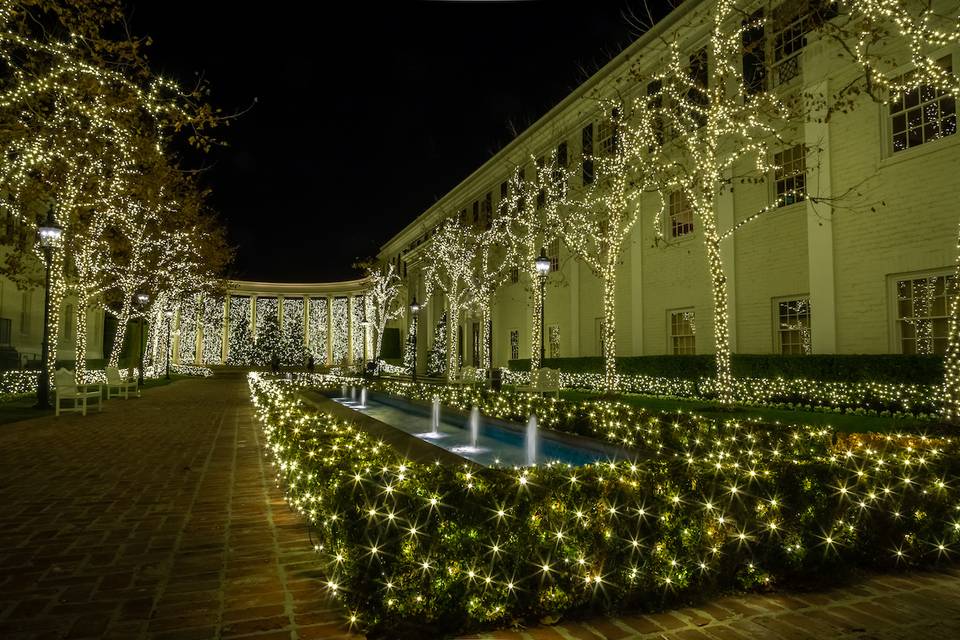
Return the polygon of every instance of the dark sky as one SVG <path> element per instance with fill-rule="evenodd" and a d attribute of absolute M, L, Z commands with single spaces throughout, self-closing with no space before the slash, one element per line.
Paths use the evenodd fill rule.
<path fill-rule="evenodd" d="M 574 5 L 561 2 L 392 2 L 386 7 L 364 2 L 284 2 L 251 4 L 230 0 L 129 0 L 131 31 L 153 37 L 149 55 L 154 69 L 191 85 L 197 72 L 209 79 L 212 104 L 230 112 L 250 109 L 219 134 L 229 145 L 208 154 L 206 182 L 213 190 L 212 203 L 226 225 L 238 255 L 231 276 L 255 280 L 302 282 L 339 280 L 357 275 L 350 265 L 359 257 L 370 256 L 385 242 L 512 139 L 511 126 L 522 131 L 640 34 L 632 13 L 646 15 L 642 3 L 628 0 Z M 658 18 L 666 10 L 654 6 Z"/>

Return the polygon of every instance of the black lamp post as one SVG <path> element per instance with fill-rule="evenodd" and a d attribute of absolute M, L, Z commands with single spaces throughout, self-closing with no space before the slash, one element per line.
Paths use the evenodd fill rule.
<path fill-rule="evenodd" d="M 48 366 L 50 334 L 49 329 L 51 268 L 53 250 L 58 244 L 62 234 L 62 229 L 55 221 L 52 205 L 48 210 L 46 219 L 42 225 L 38 227 L 38 240 L 44 254 L 45 262 L 45 277 L 43 327 L 43 334 L 41 350 L 41 365 L 38 382 L 36 409 L 49 409 L 50 381 Z"/>
<path fill-rule="evenodd" d="M 145 293 L 137 293 L 136 300 L 141 312 L 140 317 L 140 341 L 139 358 L 138 381 L 138 388 L 142 388 L 144 383 L 144 355 L 145 347 L 144 324 L 144 315 L 146 311 L 146 307 L 149 302 L 149 295 Z"/>
<path fill-rule="evenodd" d="M 535 267 L 539 277 L 540 295 L 541 306 L 540 313 L 540 362 L 542 367 L 545 359 L 544 336 L 545 296 L 545 282 L 548 274 L 551 268 L 551 259 L 546 255 L 545 248 L 542 248 L 540 256 L 535 259 Z"/>
<path fill-rule="evenodd" d="M 171 327 L 171 321 L 174 314 L 173 310 L 167 309 L 164 313 L 166 320 L 166 343 L 165 347 L 166 353 L 166 368 L 165 379 L 170 380 L 170 359 L 171 345 L 170 341 Z"/>
<path fill-rule="evenodd" d="M 411 320 L 413 325 L 412 363 L 412 381 L 415 383 L 417 379 L 417 349 L 418 315 L 420 307 L 416 300 L 415 295 L 410 305 Z"/>

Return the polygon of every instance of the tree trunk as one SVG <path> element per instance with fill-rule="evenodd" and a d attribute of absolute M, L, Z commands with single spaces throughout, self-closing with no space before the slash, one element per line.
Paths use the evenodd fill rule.
<path fill-rule="evenodd" d="M 77 303 L 75 325 L 76 332 L 75 339 L 75 380 L 77 384 L 84 384 L 86 380 L 87 331 L 87 309 L 89 305 L 89 296 L 85 286 L 81 285 L 77 291 Z"/>
<path fill-rule="evenodd" d="M 454 303 L 449 304 L 447 329 L 448 333 L 447 339 L 448 345 L 448 363 L 447 380 L 453 380 L 457 377 L 459 370 L 459 356 L 458 352 L 459 336 L 459 309 Z M 453 295 L 458 296 L 459 292 L 453 291 Z M 451 300 L 456 298 L 451 296 Z"/>
<path fill-rule="evenodd" d="M 489 302 L 482 303 L 481 320 L 481 344 L 480 348 L 482 369 L 492 369 L 492 357 L 490 346 L 490 306 Z"/>
<path fill-rule="evenodd" d="M 533 308 L 531 328 L 531 371 L 534 371 L 542 367 L 541 356 L 541 327 L 543 320 L 543 298 L 541 288 L 540 277 L 535 270 L 529 270 L 533 292 Z"/>
<path fill-rule="evenodd" d="M 115 367 L 119 367 L 119 358 L 123 348 L 123 344 L 126 338 L 131 313 L 131 301 L 133 292 L 123 291 L 124 301 L 122 304 L 119 315 L 117 317 L 117 326 L 115 332 L 114 339 L 109 358 L 109 365 Z"/>
<path fill-rule="evenodd" d="M 47 367 L 50 380 L 54 380 L 55 376 L 59 337 L 60 316 L 63 299 L 64 282 L 63 269 L 63 252 L 55 250 L 52 257 L 50 287 L 46 295 L 49 295 L 49 314 L 48 325 L 49 337 L 47 362 L 41 365 Z"/>
<path fill-rule="evenodd" d="M 375 328 L 374 343 L 374 351 L 372 355 L 372 358 L 375 362 L 380 360 L 382 345 L 382 338 L 386 322 L 385 318 L 379 321 Z"/>
<path fill-rule="evenodd" d="M 603 353 L 605 363 L 603 389 L 606 393 L 616 392 L 618 388 L 618 381 L 616 367 L 616 312 L 615 289 L 615 279 L 609 274 L 603 279 L 603 295 L 604 317 L 602 329 Z"/>
<path fill-rule="evenodd" d="M 722 404 L 731 404 L 733 400 L 733 386 L 729 337 L 728 298 L 726 277 L 724 273 L 720 252 L 720 240 L 715 232 L 708 233 L 705 228 L 705 242 L 712 286 L 716 371 L 716 379 L 718 399 Z"/>
<path fill-rule="evenodd" d="M 958 233 L 956 260 L 953 285 L 947 290 L 952 292 L 948 330 L 948 343 L 944 361 L 944 377 L 941 414 L 943 421 L 955 424 L 960 423 L 960 233 Z"/>

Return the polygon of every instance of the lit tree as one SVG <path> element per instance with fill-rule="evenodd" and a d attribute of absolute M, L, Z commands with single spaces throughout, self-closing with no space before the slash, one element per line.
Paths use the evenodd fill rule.
<path fill-rule="evenodd" d="M 198 101 L 202 88 L 187 94 L 172 83 L 149 74 L 136 41 L 114 41 L 102 35 L 122 19 L 119 1 L 93 0 L 88 3 L 60 3 L 53 0 L 29 0 L 22 2 L 0 1 L 0 59 L 5 65 L 5 78 L 0 87 L 0 145 L 6 161 L 0 169 L 0 186 L 7 196 L 0 206 L 33 236 L 36 229 L 36 207 L 55 202 L 56 220 L 63 229 L 61 248 L 54 252 L 51 273 L 50 357 L 45 366 L 52 370 L 55 363 L 60 303 L 70 283 L 79 295 L 77 377 L 82 382 L 85 350 L 85 311 L 99 290 L 103 233 L 116 213 L 113 196 L 121 184 L 135 175 L 137 136 L 149 137 L 158 152 L 163 148 L 168 133 L 191 130 L 190 144 L 207 149 L 210 141 L 202 131 L 219 120 L 208 107 Z M 29 273 L 30 254 L 8 258 L 4 269 L 11 275 Z M 65 277 L 64 269 L 70 266 L 72 283 Z"/>
<path fill-rule="evenodd" d="M 541 368 L 540 351 L 540 336 L 543 305 L 535 263 L 541 249 L 557 238 L 557 230 L 548 222 L 557 219 L 557 209 L 561 204 L 565 189 L 566 178 L 558 179 L 558 173 L 566 177 L 566 168 L 558 165 L 555 151 L 548 159 L 531 156 L 531 175 L 527 179 L 527 168 L 521 165 L 512 174 L 508 182 L 507 197 L 499 202 L 498 218 L 502 219 L 503 243 L 512 262 L 511 267 L 527 275 L 532 297 L 531 340 L 531 371 Z"/>
<path fill-rule="evenodd" d="M 744 32 L 756 28 L 760 20 L 741 21 L 733 0 L 719 0 L 710 9 L 711 32 L 706 47 L 689 58 L 681 54 L 679 37 L 668 43 L 646 96 L 648 108 L 658 116 L 657 133 L 662 132 L 664 144 L 652 144 L 646 161 L 659 168 L 659 187 L 664 201 L 671 192 L 681 193 L 689 204 L 704 241 L 712 293 L 717 392 L 720 403 L 733 402 L 727 284 L 721 254 L 722 235 L 717 214 L 717 196 L 730 188 L 734 180 L 759 179 L 772 170 L 771 149 L 782 142 L 779 132 L 785 128 L 789 110 L 774 93 L 763 91 L 753 91 L 745 85 L 741 71 Z M 745 166 L 753 166 L 746 174 L 734 175 Z"/>
<path fill-rule="evenodd" d="M 474 306 L 480 310 L 481 320 L 481 344 L 480 355 L 483 368 L 489 368 L 491 364 L 490 342 L 491 314 L 494 297 L 498 288 L 507 282 L 516 260 L 509 254 L 513 247 L 508 243 L 503 242 L 504 235 L 509 225 L 508 218 L 497 217 L 489 222 L 489 227 L 478 233 L 476 237 L 477 241 L 475 263 L 470 282 L 470 287 L 474 301 Z"/>
<path fill-rule="evenodd" d="M 446 322 L 447 328 L 447 361 L 446 371 L 449 379 L 455 378 L 460 368 L 458 344 L 460 314 L 470 306 L 471 300 L 471 280 L 474 274 L 478 244 L 478 239 L 472 230 L 463 225 L 456 219 L 451 217 L 443 221 L 430 241 L 424 273 L 424 279 L 427 298 L 431 298 L 439 293 L 443 295 L 447 306 Z"/>
<path fill-rule="evenodd" d="M 640 197 L 646 188 L 655 183 L 656 169 L 643 156 L 656 141 L 653 115 L 648 111 L 646 101 L 635 101 L 629 109 L 622 102 L 600 101 L 603 114 L 599 127 L 601 132 L 599 153 L 585 154 L 594 171 L 594 179 L 582 188 L 563 192 L 568 178 L 566 167 L 558 167 L 553 174 L 565 206 L 561 208 L 548 207 L 550 227 L 557 230 L 569 250 L 589 267 L 603 285 L 603 312 L 602 339 L 605 368 L 603 386 L 604 392 L 615 392 L 617 388 L 616 353 L 616 273 L 622 259 L 625 242 L 640 214 Z"/>
<path fill-rule="evenodd" d="M 373 360 L 379 360 L 381 352 L 383 335 L 387 322 L 401 316 L 405 309 L 403 295 L 403 284 L 397 273 L 395 265 L 391 263 L 376 265 L 370 262 L 365 265 L 370 284 L 367 294 L 369 298 L 373 319 L 374 339 Z"/>
<path fill-rule="evenodd" d="M 837 55 L 851 62 L 857 73 L 833 94 L 824 108 L 827 112 L 857 108 L 861 96 L 867 96 L 871 101 L 885 105 L 913 92 L 952 96 L 954 103 L 960 96 L 960 75 L 931 53 L 960 43 L 960 19 L 957 15 L 958 3 L 952 6 L 917 0 L 842 0 L 831 5 L 823 4 L 824 19 L 817 21 L 818 33 L 834 44 Z M 948 325 L 948 344 L 945 356 L 941 417 L 948 422 L 960 422 L 960 271 L 960 242 L 958 242 Z M 947 124 L 934 121 L 937 136 L 956 134 L 956 123 Z M 907 64 L 912 68 L 907 74 L 901 71 Z M 894 145 L 903 144 L 895 138 Z"/>

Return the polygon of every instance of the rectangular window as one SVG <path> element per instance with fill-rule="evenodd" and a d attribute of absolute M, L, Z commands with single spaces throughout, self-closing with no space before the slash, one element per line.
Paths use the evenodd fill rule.
<path fill-rule="evenodd" d="M 777 323 L 777 336 L 779 352 L 784 355 L 807 355 L 812 353 L 810 326 L 811 310 L 808 296 L 793 299 L 776 301 Z"/>
<path fill-rule="evenodd" d="M 759 9 L 751 15 L 744 25 L 742 36 L 743 53 L 742 64 L 744 87 L 747 95 L 753 95 L 764 90 L 766 85 L 766 75 L 765 50 L 766 42 L 764 36 L 763 9 Z"/>
<path fill-rule="evenodd" d="M 515 360 L 519 359 L 519 331 L 515 329 L 511 329 L 509 334 L 510 344 L 510 359 Z"/>
<path fill-rule="evenodd" d="M 552 179 L 554 184 L 562 194 L 566 192 L 565 185 L 566 176 L 565 171 L 568 166 L 568 147 L 566 141 L 559 143 L 556 151 L 556 155 L 555 159 L 556 163 L 552 173 Z"/>
<path fill-rule="evenodd" d="M 11 345 L 12 320 L 7 318 L 0 318 L 0 345 L 7 346 Z"/>
<path fill-rule="evenodd" d="M 785 206 L 805 200 L 806 196 L 805 182 L 806 174 L 805 162 L 806 150 L 805 145 L 798 145 L 774 154 L 774 180 L 776 192 L 776 200 L 777 206 Z"/>
<path fill-rule="evenodd" d="M 480 225 L 480 208 L 479 201 L 474 201 L 472 205 L 472 212 L 473 224 L 475 227 Z"/>
<path fill-rule="evenodd" d="M 695 334 L 696 330 L 695 321 L 695 312 L 691 309 L 670 311 L 670 337 L 672 352 L 675 355 L 691 355 L 695 354 Z"/>
<path fill-rule="evenodd" d="M 587 185 L 593 183 L 594 179 L 593 143 L 594 130 L 592 122 L 582 129 L 582 184 Z"/>
<path fill-rule="evenodd" d="M 789 2 L 784 2 L 772 12 L 772 48 L 773 58 L 771 68 L 772 84 L 776 86 L 786 83 L 800 75 L 801 71 L 799 56 L 806 44 L 806 34 L 811 30 L 812 16 L 808 2 L 797 3 Z"/>
<path fill-rule="evenodd" d="M 556 358 L 560 357 L 560 330 L 559 325 L 549 325 L 548 330 L 548 339 L 549 349 L 548 354 L 550 358 Z"/>
<path fill-rule="evenodd" d="M 616 152 L 617 146 L 617 126 L 619 115 L 619 110 L 614 107 L 608 119 L 602 120 L 598 126 L 598 140 L 601 154 L 608 156 L 612 155 Z"/>
<path fill-rule="evenodd" d="M 511 283 L 519 283 L 519 267 L 513 267 L 510 272 L 510 277 Z"/>
<path fill-rule="evenodd" d="M 481 221 L 485 229 L 490 229 L 493 217 L 492 212 L 492 192 L 487 192 L 484 198 L 481 202 Z"/>
<path fill-rule="evenodd" d="M 675 191 L 670 193 L 669 200 L 669 213 L 671 233 L 671 238 L 678 238 L 686 235 L 692 233 L 694 228 L 692 208 L 686 195 L 680 191 Z"/>
<path fill-rule="evenodd" d="M 956 283 L 952 274 L 944 274 L 900 280 L 896 282 L 897 296 L 897 321 L 902 354 L 945 354 L 947 346 L 950 304 L 957 294 Z"/>
<path fill-rule="evenodd" d="M 515 181 L 518 186 L 516 212 L 518 213 L 525 208 L 525 191 L 522 186 L 525 181 L 525 167 L 517 167 Z"/>
<path fill-rule="evenodd" d="M 889 106 L 890 129 L 892 136 L 892 152 L 896 153 L 938 139 L 955 134 L 957 130 L 956 105 L 956 98 L 945 91 L 939 91 L 928 85 L 922 85 L 893 98 Z M 938 61 L 938 65 L 948 72 L 952 72 L 952 60 L 949 54 Z M 896 80 L 910 82 L 912 72 Z"/>
<path fill-rule="evenodd" d="M 555 239 L 550 242 L 547 248 L 547 254 L 550 260 L 551 265 L 550 270 L 551 272 L 555 272 L 559 270 L 559 262 L 560 244 L 559 239 Z"/>

